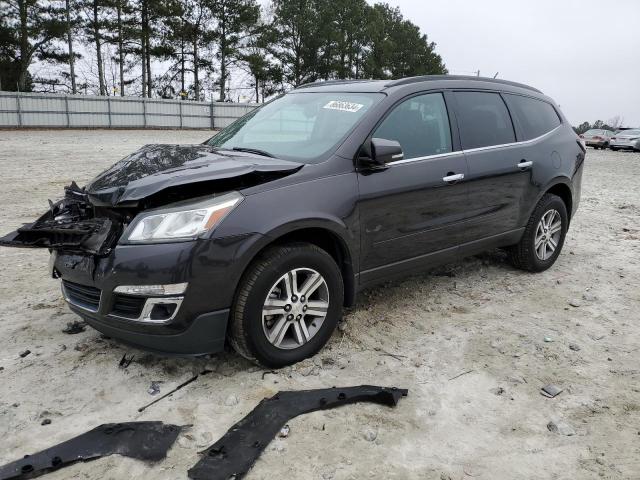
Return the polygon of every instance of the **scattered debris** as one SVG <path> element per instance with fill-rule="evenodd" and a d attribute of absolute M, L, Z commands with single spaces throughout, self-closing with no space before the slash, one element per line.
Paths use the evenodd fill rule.
<path fill-rule="evenodd" d="M 449 378 L 449 381 L 456 379 L 464 375 L 474 372 L 474 370 L 473 369 L 461 373 L 453 377 Z"/>
<path fill-rule="evenodd" d="M 563 390 L 563 389 L 555 385 L 551 384 L 544 386 L 541 390 L 541 394 L 549 398 L 553 398 L 560 394 Z"/>
<path fill-rule="evenodd" d="M 313 411 L 333 408 L 341 405 L 364 401 L 395 407 L 402 396 L 407 396 L 408 391 L 404 389 L 364 386 L 300 391 L 287 391 L 279 392 L 272 397 L 264 399 L 245 417 L 229 429 L 222 438 L 205 450 L 197 464 L 188 471 L 189 478 L 196 480 L 226 480 L 231 478 L 238 480 L 244 477 L 267 446 L 285 426 L 287 421 L 299 415 Z"/>
<path fill-rule="evenodd" d="M 282 438 L 286 438 L 288 437 L 290 432 L 290 428 L 288 424 L 282 427 L 278 434 L 278 437 Z"/>
<path fill-rule="evenodd" d="M 59 444 L 37 453 L 25 456 L 21 459 L 0 467 L 0 480 L 13 480 L 33 478 L 64 467 L 80 461 L 85 461 L 116 454 L 147 461 L 157 461 L 165 458 L 168 450 L 173 444 L 183 427 L 167 424 L 157 421 L 110 424 L 104 424 L 78 436 Z"/>
<path fill-rule="evenodd" d="M 569 349 L 573 351 L 580 351 L 581 349 L 581 347 L 579 345 L 572 343 L 569 344 Z"/>
<path fill-rule="evenodd" d="M 553 339 L 551 337 L 547 336 L 544 337 L 544 342 L 548 343 L 553 342 Z"/>
<path fill-rule="evenodd" d="M 572 436 L 576 434 L 576 433 L 572 426 L 565 422 L 561 421 L 556 422 L 551 420 L 547 425 L 547 429 L 551 432 L 556 433 L 567 436 Z"/>
<path fill-rule="evenodd" d="M 272 374 L 277 375 L 278 373 L 277 371 L 273 370 L 269 371 L 264 371 L 262 374 L 262 380 L 264 380 L 266 375 L 268 374 Z"/>
<path fill-rule="evenodd" d="M 580 300 L 576 299 L 572 299 L 574 300 L 569 301 L 569 305 L 573 307 L 577 308 L 581 306 L 581 304 Z"/>
<path fill-rule="evenodd" d="M 24 358 L 30 354 L 31 354 L 31 351 L 27 349 L 20 353 L 19 356 L 22 358 Z"/>
<path fill-rule="evenodd" d="M 212 372 L 210 370 L 202 370 L 199 374 L 195 375 L 165 394 L 149 403 L 139 408 L 137 412 L 142 412 L 151 406 L 165 398 L 172 395 L 176 392 L 198 379 L 200 375 L 205 375 Z"/>
<path fill-rule="evenodd" d="M 376 430 L 368 428 L 363 431 L 363 438 L 367 441 L 372 442 L 376 440 L 378 434 Z"/>
<path fill-rule="evenodd" d="M 129 357 L 128 358 L 126 352 L 121 359 L 119 363 L 119 367 L 124 369 L 128 368 L 130 364 L 131 364 L 135 357 L 133 354 Z"/>
<path fill-rule="evenodd" d="M 162 383 L 163 382 L 156 381 L 152 381 L 147 393 L 153 396 L 158 394 L 159 392 L 160 394 L 160 383 Z"/>
<path fill-rule="evenodd" d="M 497 396 L 501 396 L 505 394 L 506 392 L 506 390 L 502 387 L 498 387 L 496 388 L 490 389 L 490 392 Z"/>
<path fill-rule="evenodd" d="M 42 426 L 49 425 L 52 423 L 52 420 L 48 418 L 46 418 L 42 420 L 41 424 Z"/>
<path fill-rule="evenodd" d="M 68 322 L 66 326 L 62 331 L 64 333 L 72 335 L 84 332 L 87 326 L 87 323 L 83 321 L 75 321 L 71 322 Z"/>

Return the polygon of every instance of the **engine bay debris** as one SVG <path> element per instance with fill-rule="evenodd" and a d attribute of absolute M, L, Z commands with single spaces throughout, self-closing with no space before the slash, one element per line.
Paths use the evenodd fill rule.
<path fill-rule="evenodd" d="M 270 442 L 278 435 L 289 420 L 299 415 L 319 410 L 331 409 L 343 405 L 359 402 L 370 402 L 394 407 L 401 398 L 408 394 L 408 390 L 375 386 L 362 385 L 352 387 L 279 392 L 272 397 L 263 399 L 249 414 L 229 429 L 226 434 L 202 453 L 202 457 L 195 466 L 188 471 L 189 478 L 196 480 L 238 480 L 244 477 Z"/>
<path fill-rule="evenodd" d="M 79 461 L 87 461 L 110 455 L 117 454 L 145 461 L 158 461 L 164 459 L 168 450 L 172 446 L 183 427 L 156 421 L 144 421 L 112 424 L 104 424 L 73 438 L 47 449 L 0 467 L 0 480 L 13 480 L 34 478 L 44 474 L 70 465 Z"/>

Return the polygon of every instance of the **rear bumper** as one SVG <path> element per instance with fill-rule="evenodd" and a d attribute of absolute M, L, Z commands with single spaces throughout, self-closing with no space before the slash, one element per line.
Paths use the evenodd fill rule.
<path fill-rule="evenodd" d="M 166 335 L 162 335 L 137 332 L 117 327 L 100 317 L 92 315 L 70 304 L 70 309 L 82 317 L 90 325 L 107 336 L 115 338 L 127 344 L 149 351 L 162 354 L 193 356 L 219 352 L 224 349 L 226 329 L 229 313 L 228 309 L 202 314 L 195 318 L 187 329 L 179 333 Z"/>

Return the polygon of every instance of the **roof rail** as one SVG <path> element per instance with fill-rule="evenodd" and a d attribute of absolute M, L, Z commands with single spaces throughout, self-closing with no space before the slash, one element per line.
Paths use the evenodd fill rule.
<path fill-rule="evenodd" d="M 446 80 L 459 80 L 476 81 L 490 83 L 495 83 L 513 86 L 534 91 L 542 94 L 543 92 L 533 87 L 523 84 L 506 80 L 474 76 L 450 75 L 425 75 L 423 76 L 418 76 L 405 78 L 397 80 L 392 80 L 385 84 L 385 87 L 391 87 L 427 81 Z"/>
<path fill-rule="evenodd" d="M 297 89 L 301 89 L 320 86 L 329 85 L 335 85 L 355 83 L 364 82 L 370 82 L 376 80 L 366 79 L 338 79 L 334 80 L 317 80 L 313 82 L 309 82 L 294 88 Z"/>

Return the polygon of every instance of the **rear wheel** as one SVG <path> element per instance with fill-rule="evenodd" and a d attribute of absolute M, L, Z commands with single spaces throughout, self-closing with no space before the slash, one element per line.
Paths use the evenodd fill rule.
<path fill-rule="evenodd" d="M 328 341 L 341 316 L 344 295 L 343 282 L 340 270 L 331 256 L 325 251 L 314 245 L 305 243 L 294 243 L 270 248 L 251 265 L 241 281 L 231 314 L 229 338 L 231 344 L 238 353 L 250 360 L 268 367 L 280 367 L 298 362 L 318 352 Z"/>
<path fill-rule="evenodd" d="M 611 146 L 613 147 L 610 147 L 612 151 L 618 151 L 618 148 Z"/>
<path fill-rule="evenodd" d="M 568 215 L 564 201 L 558 196 L 551 194 L 545 194 L 533 211 L 520 242 L 509 250 L 510 258 L 515 267 L 532 272 L 540 272 L 549 268 L 554 264 L 562 249 L 568 226 Z"/>

